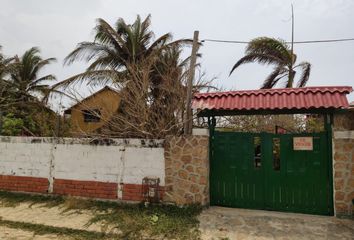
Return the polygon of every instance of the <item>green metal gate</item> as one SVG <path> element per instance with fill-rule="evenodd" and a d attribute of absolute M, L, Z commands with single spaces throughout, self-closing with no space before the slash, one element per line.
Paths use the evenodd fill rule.
<path fill-rule="evenodd" d="M 331 195 L 330 162 L 328 156 L 328 144 L 326 132 L 306 134 L 285 134 L 226 132 L 215 131 L 211 136 L 210 189 L 211 205 L 246 208 L 297 212 L 314 214 L 331 215 L 333 210 Z M 293 142 L 295 138 L 304 139 L 304 137 L 311 140 L 313 150 L 294 150 Z"/>

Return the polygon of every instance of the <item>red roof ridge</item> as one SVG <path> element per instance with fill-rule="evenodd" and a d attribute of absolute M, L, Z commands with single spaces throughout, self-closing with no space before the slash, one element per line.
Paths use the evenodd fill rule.
<path fill-rule="evenodd" d="M 249 96 L 250 95 L 270 95 L 283 94 L 287 94 L 294 93 L 292 94 L 306 93 L 310 92 L 315 93 L 319 92 L 324 93 L 328 92 L 331 93 L 337 92 L 342 93 L 349 93 L 353 91 L 353 88 L 350 86 L 313 86 L 313 87 L 291 88 L 283 88 L 269 89 L 247 90 L 242 90 L 228 91 L 220 92 L 200 93 L 196 93 L 193 98 L 200 98 L 219 97 L 228 96 L 245 95 Z"/>
<path fill-rule="evenodd" d="M 319 87 L 289 88 L 275 89 L 246 90 L 208 93 L 198 93 L 194 95 L 192 106 L 193 109 L 207 110 L 234 110 L 238 111 L 257 110 L 289 110 L 332 109 L 348 108 L 349 104 L 346 95 L 353 91 L 352 87 L 348 86 L 321 86 Z"/>

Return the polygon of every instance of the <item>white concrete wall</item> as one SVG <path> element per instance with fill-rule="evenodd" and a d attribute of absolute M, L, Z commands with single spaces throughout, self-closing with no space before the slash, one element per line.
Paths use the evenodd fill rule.
<path fill-rule="evenodd" d="M 92 145 L 90 139 L 62 139 L 58 140 L 51 138 L 0 137 L 0 175 L 5 175 L 26 176 L 63 179 L 93 181 L 124 183 L 141 184 L 143 178 L 147 176 L 159 177 L 161 181 L 161 185 L 164 185 L 165 174 L 163 140 L 157 140 L 122 139 L 114 140 L 110 140 L 109 145 Z"/>
<path fill-rule="evenodd" d="M 32 144 L 22 143 L 0 142 L 0 175 L 6 175 L 25 176 L 38 177 L 49 178 L 50 161 L 51 144 Z"/>

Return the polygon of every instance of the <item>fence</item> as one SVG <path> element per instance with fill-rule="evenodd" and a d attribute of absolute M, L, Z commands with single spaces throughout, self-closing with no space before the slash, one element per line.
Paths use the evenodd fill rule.
<path fill-rule="evenodd" d="M 100 140 L 67 138 L 63 139 L 22 137 L 0 137 L 0 189 L 15 191 L 61 194 L 86 197 L 140 201 L 142 197 L 141 192 L 142 188 L 141 184 L 144 177 L 151 176 L 160 178 L 160 184 L 163 190 L 165 178 L 165 168 L 163 140 L 117 139 Z"/>

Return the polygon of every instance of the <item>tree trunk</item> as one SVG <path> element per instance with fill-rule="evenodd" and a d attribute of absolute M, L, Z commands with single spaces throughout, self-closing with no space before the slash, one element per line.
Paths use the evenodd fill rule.
<path fill-rule="evenodd" d="M 289 75 L 288 82 L 286 87 L 288 88 L 292 88 L 293 86 L 294 79 L 295 73 L 296 72 L 292 69 L 289 70 Z"/>

